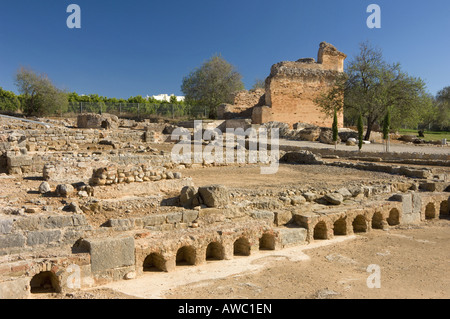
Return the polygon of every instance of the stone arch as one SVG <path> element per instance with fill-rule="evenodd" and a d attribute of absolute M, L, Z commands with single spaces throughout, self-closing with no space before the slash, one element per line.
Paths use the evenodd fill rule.
<path fill-rule="evenodd" d="M 353 221 L 352 224 L 353 228 L 353 232 L 356 233 L 366 232 L 367 230 L 367 223 L 365 217 L 362 215 L 357 215 Z"/>
<path fill-rule="evenodd" d="M 450 212 L 449 201 L 447 200 L 445 200 L 441 202 L 440 207 L 440 218 L 448 218 L 450 216 Z"/>
<path fill-rule="evenodd" d="M 378 211 L 374 213 L 372 219 L 372 228 L 375 229 L 383 229 L 383 216 L 381 212 Z"/>
<path fill-rule="evenodd" d="M 184 265 L 194 265 L 196 260 L 196 251 L 194 247 L 192 246 L 183 246 L 177 250 L 176 257 L 176 264 L 177 266 Z"/>
<path fill-rule="evenodd" d="M 389 226 L 393 226 L 401 224 L 400 223 L 400 213 L 398 209 L 396 208 L 392 208 L 389 213 L 389 215 L 387 219 L 386 220 L 389 225 Z"/>
<path fill-rule="evenodd" d="M 145 259 L 143 263 L 143 271 L 146 272 L 163 271 L 167 271 L 166 265 L 166 261 L 161 254 L 157 253 L 150 253 Z"/>
<path fill-rule="evenodd" d="M 206 260 L 223 260 L 224 258 L 224 249 L 221 243 L 217 242 L 212 242 L 208 244 L 206 251 Z"/>
<path fill-rule="evenodd" d="M 250 244 L 248 239 L 244 237 L 239 237 L 234 243 L 234 255 L 243 256 L 249 256 L 251 251 Z"/>
<path fill-rule="evenodd" d="M 343 236 L 347 235 L 347 228 L 346 219 L 343 217 L 340 218 L 334 222 L 333 227 L 333 234 L 336 236 Z"/>
<path fill-rule="evenodd" d="M 425 219 L 434 219 L 436 216 L 436 209 L 434 203 L 431 202 L 427 204 L 425 208 Z"/>
<path fill-rule="evenodd" d="M 57 293 L 61 292 L 61 287 L 59 281 L 57 277 L 54 272 L 48 271 L 43 271 L 33 276 L 30 282 L 31 293 L 52 293 L 56 292 Z"/>
<path fill-rule="evenodd" d="M 275 250 L 275 236 L 272 234 L 268 233 L 264 233 L 261 237 L 259 241 L 259 249 L 262 250 Z"/>
<path fill-rule="evenodd" d="M 315 240 L 328 239 L 328 232 L 326 223 L 323 221 L 319 221 L 314 228 L 313 235 L 313 237 Z"/>

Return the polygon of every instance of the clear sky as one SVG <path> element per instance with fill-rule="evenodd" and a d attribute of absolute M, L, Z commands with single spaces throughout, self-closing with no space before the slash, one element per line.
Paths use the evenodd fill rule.
<path fill-rule="evenodd" d="M 162 93 L 181 95 L 181 78 L 218 52 L 241 72 L 246 89 L 250 89 L 256 79 L 268 76 L 272 65 L 281 61 L 294 61 L 300 58 L 311 57 L 317 58 L 319 43 L 325 41 L 334 45 L 351 59 L 357 54 L 359 43 L 367 40 L 381 48 L 387 62 L 400 62 L 404 71 L 425 81 L 429 92 L 433 94 L 450 84 L 450 1 L 446 0 L 382 0 L 331 0 L 313 1 L 291 0 L 134 0 L 124 1 L 82 0 L 1 0 L 0 11 L 0 87 L 17 92 L 14 82 L 14 74 L 21 65 L 47 74 L 58 87 L 81 94 L 97 93 L 104 96 L 122 98 L 138 95 L 154 95 Z M 373 2 L 381 7 L 381 29 L 369 29 L 366 24 L 367 6 Z M 69 29 L 66 24 L 68 5 L 73 3 L 81 6 L 81 29 Z"/>

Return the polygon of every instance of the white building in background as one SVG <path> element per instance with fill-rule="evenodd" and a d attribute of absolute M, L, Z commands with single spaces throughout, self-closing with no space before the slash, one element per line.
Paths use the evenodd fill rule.
<path fill-rule="evenodd" d="M 158 94 L 160 95 L 156 95 L 150 96 L 153 98 L 159 101 L 163 101 L 170 102 L 171 97 L 174 96 L 175 96 L 178 102 L 181 102 L 185 100 L 185 97 L 183 96 L 176 96 L 173 94 L 170 95 L 166 94 Z M 148 94 L 146 97 L 147 101 L 150 97 Z"/>

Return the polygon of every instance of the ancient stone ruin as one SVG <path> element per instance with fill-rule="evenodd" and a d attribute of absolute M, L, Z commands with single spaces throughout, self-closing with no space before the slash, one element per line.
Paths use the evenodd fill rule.
<path fill-rule="evenodd" d="M 412 225 L 449 216 L 449 200 L 448 155 L 404 154 L 337 152 L 319 149 L 303 150 L 293 147 L 280 147 L 279 161 L 281 170 L 288 170 L 288 174 L 245 179 L 260 164 L 232 163 L 173 163 L 170 153 L 176 142 L 170 138 L 175 124 L 114 121 L 118 126 L 96 124 L 96 128 L 78 128 L 73 119 L 49 122 L 51 128 L 20 122 L 3 122 L 0 134 L 2 196 L 0 200 L 0 298 L 27 298 L 31 295 L 44 292 L 65 293 L 121 280 L 137 280 L 148 273 L 177 271 L 179 266 L 198 265 L 214 260 L 226 260 L 256 254 L 261 250 L 278 250 L 319 241 L 403 225 Z M 336 52 L 327 56 L 328 46 L 324 46 L 320 62 L 329 67 L 343 61 L 343 56 Z M 216 129 L 227 127 L 223 121 L 209 122 L 207 126 Z M 314 180 L 314 174 L 346 177 Z M 278 76 L 276 72 L 270 81 L 274 93 Z M 191 144 L 206 147 L 210 141 L 200 140 Z M 191 131 L 193 126 L 188 123 L 178 123 Z M 276 107 L 276 100 L 272 94 L 271 99 Z"/>
<path fill-rule="evenodd" d="M 303 58 L 294 62 L 290 61 L 282 62 L 273 65 L 269 75 L 265 81 L 265 89 L 238 92 L 235 97 L 233 105 L 224 104 L 219 107 L 218 113 L 220 118 L 226 119 L 240 117 L 251 118 L 253 124 L 262 124 L 270 122 L 280 122 L 289 124 L 291 128 L 296 123 L 307 123 L 322 127 L 331 127 L 333 119 L 324 114 L 316 105 L 315 100 L 321 92 L 327 92 L 332 86 L 336 77 L 344 71 L 344 61 L 347 56 L 332 45 L 322 41 L 319 48 L 317 61 L 313 58 Z M 343 126 L 343 112 L 339 116 L 339 126 Z"/>

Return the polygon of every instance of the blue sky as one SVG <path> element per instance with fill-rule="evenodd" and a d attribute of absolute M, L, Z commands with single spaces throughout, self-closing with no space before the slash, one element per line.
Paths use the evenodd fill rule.
<path fill-rule="evenodd" d="M 300 58 L 316 57 L 320 41 L 329 42 L 348 55 L 347 61 L 357 54 L 359 43 L 367 40 L 381 48 L 387 62 L 401 62 L 404 71 L 425 81 L 430 93 L 434 94 L 444 87 L 450 85 L 450 18 L 450 0 L 397 0 L 393 1 L 335 0 L 310 1 L 294 0 L 183 0 L 146 0 L 113 1 L 87 0 L 20 0 L 10 1 L 2 0 L 0 8 L 0 87 L 16 92 L 13 75 L 21 65 L 47 74 L 58 87 L 84 94 L 96 93 L 104 96 L 122 98 L 138 95 L 154 95 L 162 93 L 181 95 L 181 78 L 218 52 L 241 72 L 246 89 L 250 89 L 256 79 L 268 76 L 272 65 L 281 61 L 294 61 Z M 381 29 L 370 29 L 366 26 L 367 6 L 373 2 L 381 7 Z M 71 2 L 81 6 L 81 29 L 68 29 L 66 8 Z"/>

